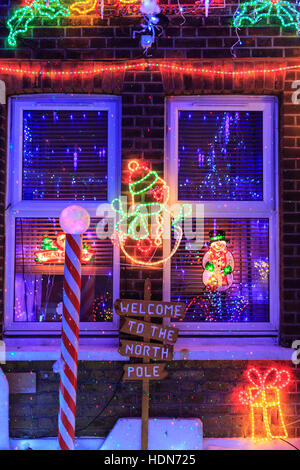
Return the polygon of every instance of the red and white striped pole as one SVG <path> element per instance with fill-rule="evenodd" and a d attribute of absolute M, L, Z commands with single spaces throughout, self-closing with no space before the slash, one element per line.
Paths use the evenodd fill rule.
<path fill-rule="evenodd" d="M 58 435 L 59 446 L 61 450 L 74 450 L 75 436 L 76 401 L 77 381 L 78 351 L 80 312 L 81 282 L 81 252 L 82 244 L 81 235 L 88 229 L 90 221 L 89 215 L 86 210 L 78 206 L 70 206 L 63 210 L 60 216 L 60 225 L 66 234 L 64 276 L 63 299 L 62 329 L 61 340 L 61 355 L 58 368 L 60 375 L 59 404 Z"/>

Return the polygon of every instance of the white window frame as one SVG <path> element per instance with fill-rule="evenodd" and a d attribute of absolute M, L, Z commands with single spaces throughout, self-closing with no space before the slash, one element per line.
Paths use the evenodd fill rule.
<path fill-rule="evenodd" d="M 61 211 L 75 201 L 57 201 L 22 200 L 23 124 L 23 110 L 85 110 L 108 111 L 108 196 L 107 201 L 76 201 L 88 211 L 91 217 L 96 217 L 97 207 L 101 204 L 107 204 L 120 194 L 121 142 L 121 98 L 113 95 L 59 94 L 38 94 L 33 95 L 20 95 L 9 98 L 7 156 L 8 154 L 7 175 L 6 212 L 5 232 L 6 236 L 5 263 L 5 334 L 60 334 L 61 328 L 60 322 L 14 322 L 15 232 L 15 218 L 28 218 L 59 217 Z M 114 313 L 112 322 L 80 322 L 80 335 L 96 335 L 111 334 L 118 331 L 119 323 L 119 317 Z M 119 296 L 120 275 L 119 264 L 120 255 L 118 247 L 113 247 L 113 303 Z"/>
<path fill-rule="evenodd" d="M 263 111 L 263 201 L 199 201 L 200 206 L 204 206 L 204 218 L 267 218 L 269 222 L 269 321 L 248 323 L 216 322 L 211 323 L 197 322 L 181 322 L 172 324 L 181 330 L 181 334 L 194 336 L 207 335 L 264 335 L 277 336 L 279 325 L 279 250 L 278 193 L 278 109 L 277 98 L 272 96 L 225 95 L 212 95 L 208 96 L 201 96 L 167 97 L 166 102 L 165 157 L 165 178 L 170 188 L 170 203 L 198 203 L 194 201 L 178 200 L 178 116 L 180 111 L 192 111 L 196 110 L 209 111 Z M 165 264 L 163 297 L 165 301 L 170 300 L 171 281 L 171 259 Z"/>

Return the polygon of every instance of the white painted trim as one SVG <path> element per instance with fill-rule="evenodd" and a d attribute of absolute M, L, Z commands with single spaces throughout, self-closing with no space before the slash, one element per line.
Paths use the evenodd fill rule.
<path fill-rule="evenodd" d="M 0 103 L 1 105 L 5 105 L 6 103 L 6 86 L 4 81 L 0 80 Z"/>
<path fill-rule="evenodd" d="M 60 338 L 27 338 L 5 338 L 6 361 L 56 361 L 60 356 Z M 118 352 L 119 344 L 119 338 L 80 338 L 79 342 L 78 357 L 79 360 L 90 361 L 129 361 L 128 357 L 121 356 Z"/>
<path fill-rule="evenodd" d="M 174 347 L 174 360 L 267 360 L 290 360 L 295 350 L 281 347 L 275 344 L 275 340 L 268 338 L 208 338 L 190 338 L 180 337 Z M 59 338 L 7 338 L 5 341 L 6 353 L 6 361 L 54 361 L 58 359 L 60 354 L 60 342 Z M 119 344 L 119 340 L 116 336 L 115 338 L 80 338 L 78 355 L 79 360 L 90 361 L 117 361 L 126 362 L 130 358 L 122 356 L 118 353 Z"/>
<path fill-rule="evenodd" d="M 247 338 L 240 338 L 238 342 L 228 338 L 224 339 L 223 338 L 215 339 L 211 338 L 207 339 L 201 338 L 178 338 L 175 348 L 174 360 L 199 360 L 203 361 L 207 360 L 211 361 L 216 360 L 287 360 L 291 361 L 292 355 L 295 349 L 285 348 L 271 343 L 269 338 L 261 338 L 258 342 L 255 337 L 255 343 Z"/>
<path fill-rule="evenodd" d="M 6 205 L 7 209 L 7 216 L 5 222 L 6 243 L 5 298 L 5 333 L 10 334 L 26 335 L 31 334 L 60 334 L 61 326 L 60 322 L 38 323 L 14 322 L 13 316 L 14 298 L 14 271 L 15 235 L 15 217 L 58 217 L 63 208 L 75 202 L 73 201 L 22 201 L 22 134 L 23 124 L 22 117 L 24 109 L 29 110 L 39 109 L 96 110 L 108 112 L 108 201 L 89 202 L 79 201 L 81 205 L 89 211 L 91 217 L 95 217 L 97 208 L 101 204 L 109 202 L 120 194 L 121 184 L 121 98 L 113 95 L 54 94 L 41 94 L 39 95 L 26 95 L 14 96 L 9 99 L 8 120 L 8 137 L 7 150 L 8 160 Z M 113 322 L 80 322 L 80 334 L 85 335 L 93 334 L 102 336 L 104 332 L 118 332 L 119 318 L 114 311 Z M 113 301 L 119 297 L 120 274 L 119 269 L 119 248 L 113 247 Z"/>
<path fill-rule="evenodd" d="M 6 355 L 6 361 L 57 361 L 61 354 L 60 348 L 56 348 L 55 350 L 47 348 L 42 348 L 44 349 L 38 351 L 26 350 L 23 349 L 19 350 L 15 350 L 15 349 Z M 85 350 L 80 349 L 78 353 L 78 360 L 83 361 L 129 361 L 129 358 L 125 358 L 119 354 L 116 349 L 110 348 L 101 348 L 92 350 L 89 348 Z"/>
<path fill-rule="evenodd" d="M 4 373 L 0 367 L 0 404 L 1 402 L 0 411 L 0 450 L 9 450 L 9 391 L 9 387 L 7 379 Z"/>
<path fill-rule="evenodd" d="M 223 335 L 259 335 L 268 334 L 272 336 L 278 335 L 280 302 L 279 301 L 279 240 L 278 207 L 278 105 L 277 98 L 272 96 L 221 95 L 201 96 L 174 96 L 166 98 L 165 117 L 165 179 L 170 188 L 170 203 L 192 203 L 197 205 L 196 201 L 178 201 L 178 113 L 182 110 L 209 110 L 252 111 L 259 110 L 263 112 L 263 188 L 264 200 L 251 202 L 239 201 L 216 201 L 212 202 L 199 201 L 199 205 L 204 206 L 205 214 L 212 218 L 224 217 L 267 218 L 269 222 L 269 262 L 270 266 L 269 287 L 269 293 L 270 317 L 269 322 L 253 323 L 226 323 L 180 322 L 172 325 L 180 329 L 181 335 L 193 335 L 197 336 L 218 334 Z M 171 260 L 165 264 L 163 276 L 163 299 L 166 301 L 170 300 L 171 279 Z M 171 247 L 165 246 L 166 253 Z"/>

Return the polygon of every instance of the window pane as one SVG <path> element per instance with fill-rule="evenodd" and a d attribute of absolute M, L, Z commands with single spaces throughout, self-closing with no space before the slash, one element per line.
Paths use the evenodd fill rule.
<path fill-rule="evenodd" d="M 52 218 L 16 218 L 15 295 L 14 320 L 18 322 L 53 322 L 61 320 L 62 296 L 63 298 L 64 242 L 58 219 Z M 82 286 L 81 309 L 80 315 L 81 321 L 94 322 L 103 321 L 108 322 L 112 321 L 113 278 L 112 274 L 113 256 L 113 248 L 110 240 L 100 240 L 96 234 L 96 225 L 100 219 L 91 219 L 90 229 L 84 234 L 83 241 L 85 251 L 82 263 Z"/>
<path fill-rule="evenodd" d="M 178 200 L 204 200 L 208 201 L 221 200 L 231 200 L 250 201 L 263 199 L 263 128 L 262 123 L 263 116 L 261 111 L 241 112 L 232 111 L 228 112 L 216 111 L 179 111 L 178 167 Z"/>
<path fill-rule="evenodd" d="M 62 110 L 55 111 L 49 110 L 23 111 L 23 199 L 28 200 L 38 199 L 57 200 L 107 200 L 107 152 L 108 130 L 108 111 L 84 111 Z"/>
<path fill-rule="evenodd" d="M 190 245 L 184 237 L 177 252 L 172 259 L 171 268 L 171 301 L 185 301 L 187 305 L 187 312 L 184 322 L 267 322 L 269 318 L 269 255 L 268 251 L 269 229 L 269 223 L 267 219 L 205 219 L 204 224 L 204 245 L 199 243 L 198 250 L 190 250 Z M 210 250 L 215 250 L 215 245 L 209 244 L 210 238 L 209 231 L 224 230 L 228 253 L 225 259 L 223 253 L 210 252 L 205 258 L 204 263 L 207 267 L 204 277 L 203 257 Z M 230 265 L 230 252 L 234 261 L 234 267 L 231 280 L 229 275 L 220 278 L 220 282 L 225 286 L 224 290 L 213 290 L 217 285 L 219 277 L 217 266 L 218 262 Z M 213 266 L 207 265 L 208 260 Z M 232 285 L 228 287 L 232 279 Z M 212 286 L 209 290 L 207 286 Z"/>

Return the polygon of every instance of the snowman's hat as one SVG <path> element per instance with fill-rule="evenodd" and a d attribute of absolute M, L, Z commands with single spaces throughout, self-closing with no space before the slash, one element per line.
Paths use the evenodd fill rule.
<path fill-rule="evenodd" d="M 210 231 L 209 232 L 209 237 L 210 239 L 208 243 L 209 245 L 214 242 L 219 241 L 224 241 L 227 243 L 231 242 L 230 241 L 229 239 L 226 239 L 226 234 L 224 230 L 215 230 L 217 231 L 212 230 Z"/>
<path fill-rule="evenodd" d="M 134 195 L 138 195 L 148 190 L 151 190 L 156 183 L 159 178 L 157 172 L 151 170 L 145 162 L 140 162 L 136 160 L 131 160 L 128 165 L 128 168 L 130 172 L 129 188 L 130 192 Z"/>

